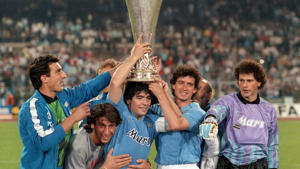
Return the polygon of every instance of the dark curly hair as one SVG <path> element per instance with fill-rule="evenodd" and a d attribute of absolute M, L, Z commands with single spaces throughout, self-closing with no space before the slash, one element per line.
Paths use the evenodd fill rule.
<path fill-rule="evenodd" d="M 200 79 L 201 81 L 201 75 L 199 71 L 193 66 L 188 64 L 184 64 L 182 65 L 181 65 L 176 68 L 170 81 L 171 84 L 174 85 L 179 77 L 191 76 L 192 77 L 195 79 L 195 83 L 194 86 L 197 90 L 198 88 L 198 84 Z M 172 93 L 174 96 L 174 90 L 172 87 Z M 195 95 L 194 93 L 193 97 Z"/>
<path fill-rule="evenodd" d="M 114 123 L 117 125 L 119 125 L 122 121 L 122 120 L 119 114 L 118 110 L 109 103 L 105 103 L 101 104 L 97 104 L 90 110 L 91 115 L 87 116 L 87 124 L 83 126 L 88 133 L 90 133 L 94 130 L 91 128 L 91 124 L 93 124 L 95 125 L 97 120 L 101 117 L 106 117 L 109 122 Z"/>
<path fill-rule="evenodd" d="M 126 100 L 131 100 L 135 94 L 139 93 L 143 91 L 150 94 L 151 100 L 151 104 L 152 102 L 155 98 L 155 97 L 149 89 L 149 85 L 141 82 L 127 82 L 126 87 L 124 93 L 124 100 L 126 104 Z"/>
<path fill-rule="evenodd" d="M 247 59 L 248 60 L 243 60 L 240 62 L 238 64 L 235 68 L 234 73 L 235 78 L 238 82 L 239 78 L 239 75 L 242 74 L 248 74 L 253 73 L 254 77 L 257 81 L 261 83 L 261 84 L 258 89 L 263 89 L 263 88 L 265 85 L 267 80 L 265 72 L 261 64 L 257 63 L 256 61 Z"/>

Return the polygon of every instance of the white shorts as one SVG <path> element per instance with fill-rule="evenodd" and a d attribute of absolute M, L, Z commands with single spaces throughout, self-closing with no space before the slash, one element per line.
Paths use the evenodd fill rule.
<path fill-rule="evenodd" d="M 170 165 L 157 165 L 157 169 L 199 169 L 199 168 L 196 163 L 192 164 L 186 164 Z"/>

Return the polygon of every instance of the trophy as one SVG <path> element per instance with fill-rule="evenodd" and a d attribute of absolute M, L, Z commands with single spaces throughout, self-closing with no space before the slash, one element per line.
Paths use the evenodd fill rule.
<path fill-rule="evenodd" d="M 126 3 L 129 15 L 134 41 L 135 42 L 140 34 L 143 34 L 142 42 L 146 42 L 150 43 L 152 47 L 154 46 L 156 25 L 157 25 L 157 21 L 162 1 L 163 0 L 126 0 Z M 128 81 L 137 81 L 142 82 L 153 81 L 153 76 L 158 76 L 158 73 L 155 68 L 153 61 L 153 57 L 151 53 L 147 53 L 139 59 L 130 72 L 129 76 Z"/>

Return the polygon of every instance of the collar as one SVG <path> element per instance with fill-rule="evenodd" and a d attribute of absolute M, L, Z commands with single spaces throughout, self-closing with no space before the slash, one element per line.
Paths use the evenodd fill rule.
<path fill-rule="evenodd" d="M 49 104 L 57 100 L 58 99 L 56 95 L 55 98 L 52 98 L 43 94 L 40 92 L 40 94 L 41 94 L 48 104 Z"/>
<path fill-rule="evenodd" d="M 203 108 L 202 109 L 206 112 L 209 110 L 211 106 L 210 103 L 206 103 L 208 104 Z"/>
<path fill-rule="evenodd" d="M 260 102 L 260 98 L 258 93 L 257 98 L 257 99 L 251 102 L 250 102 L 243 98 L 240 92 L 239 93 L 238 91 L 237 96 L 242 103 L 245 104 L 259 104 Z"/>

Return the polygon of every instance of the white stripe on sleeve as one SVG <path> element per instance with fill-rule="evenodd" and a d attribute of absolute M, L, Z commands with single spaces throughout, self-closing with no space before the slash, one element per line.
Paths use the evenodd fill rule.
<path fill-rule="evenodd" d="M 45 130 L 42 128 L 44 127 L 40 125 L 40 120 L 39 120 L 37 115 L 36 104 L 35 104 L 38 99 L 34 98 L 30 101 L 30 109 L 31 119 L 34 125 L 34 128 L 40 137 L 44 137 L 54 132 L 54 128 L 49 128 L 51 129 Z"/>

